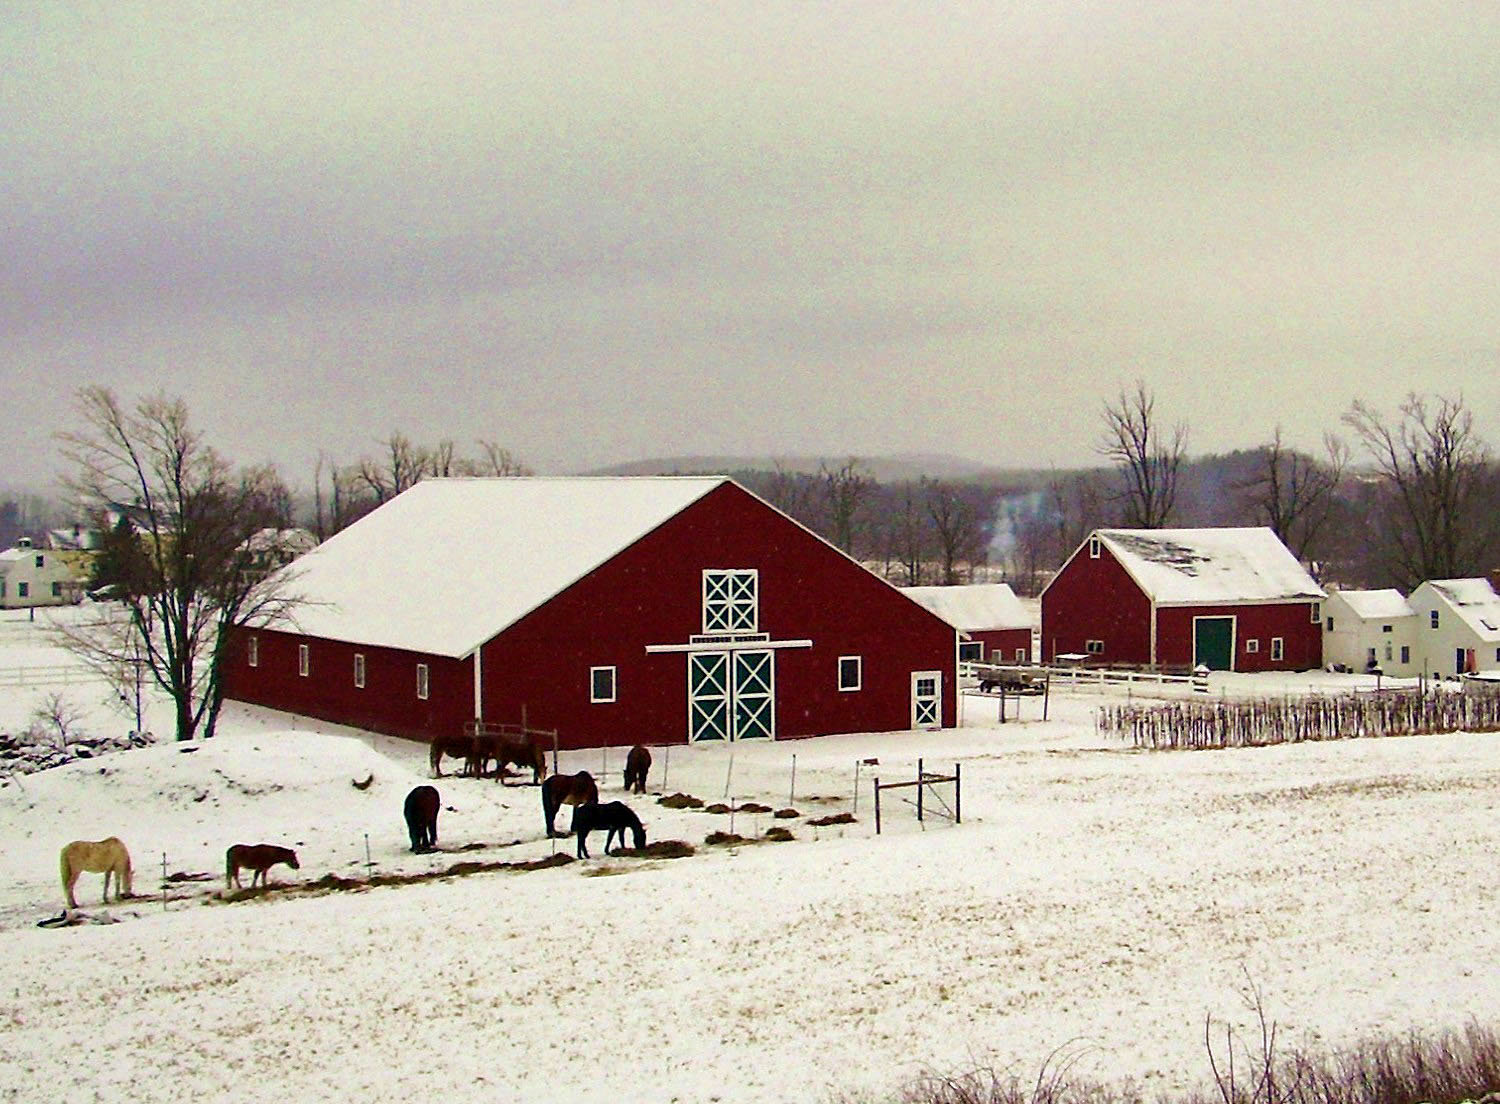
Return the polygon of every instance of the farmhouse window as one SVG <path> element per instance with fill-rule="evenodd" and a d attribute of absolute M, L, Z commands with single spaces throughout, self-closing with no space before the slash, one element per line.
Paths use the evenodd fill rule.
<path fill-rule="evenodd" d="M 838 687 L 840 691 L 859 691 L 862 687 L 862 656 L 840 656 L 838 663 Z"/>
<path fill-rule="evenodd" d="M 62 586 L 61 582 L 55 581 L 51 584 L 52 596 L 55 597 L 61 597 L 62 591 Z"/>
<path fill-rule="evenodd" d="M 258 667 L 258 638 L 252 635 L 248 641 L 247 654 L 249 667 Z"/>
<path fill-rule="evenodd" d="M 959 661 L 964 662 L 983 662 L 983 641 L 969 641 L 959 643 Z"/>
<path fill-rule="evenodd" d="M 616 668 L 612 666 L 600 666 L 590 668 L 590 699 L 592 703 L 611 703 L 616 701 Z"/>
<path fill-rule="evenodd" d="M 1384 624 L 1381 628 L 1382 633 L 1391 633 L 1393 629 L 1392 625 L 1388 624 Z"/>
<path fill-rule="evenodd" d="M 1271 638 L 1271 661 L 1281 661 L 1284 656 L 1284 645 L 1283 638 L 1277 637 Z"/>
<path fill-rule="evenodd" d="M 1096 536 L 1089 539 L 1089 558 L 1100 558 L 1101 554 L 1101 540 Z"/>
<path fill-rule="evenodd" d="M 35 566 L 41 569 L 44 565 L 45 556 L 40 554 L 35 556 Z"/>
<path fill-rule="evenodd" d="M 1406 664 L 1410 663 L 1410 647 L 1405 645 L 1401 646 L 1401 663 Z"/>
<path fill-rule="evenodd" d="M 1390 642 L 1386 642 L 1384 646 L 1384 658 L 1387 663 L 1391 662 L 1393 658 L 1393 646 Z"/>
<path fill-rule="evenodd" d="M 1255 638 L 1248 638 L 1245 643 L 1245 649 L 1247 653 L 1259 653 L 1259 640 Z"/>
<path fill-rule="evenodd" d="M 418 664 L 416 669 L 417 675 L 417 695 L 418 699 L 425 700 L 429 699 L 429 668 L 427 664 Z"/>
<path fill-rule="evenodd" d="M 1102 654 L 1104 650 L 1104 642 L 1101 640 L 1088 640 L 1086 644 L 1086 651 L 1091 654 Z"/>
<path fill-rule="evenodd" d="M 309 676 L 310 670 L 310 652 L 309 645 L 303 644 L 298 645 L 298 666 L 299 676 L 304 677 Z"/>
<path fill-rule="evenodd" d="M 364 654 L 355 654 L 353 658 L 353 674 L 354 684 L 356 688 L 365 688 L 366 682 L 366 663 Z"/>
<path fill-rule="evenodd" d="M 1316 623 L 1320 622 L 1322 618 L 1321 613 L 1321 604 L 1317 602 L 1311 603 L 1311 622 Z"/>
<path fill-rule="evenodd" d="M 17 597 L 24 598 L 29 596 L 29 582 L 25 581 L 18 582 Z"/>
<path fill-rule="evenodd" d="M 703 629 L 705 633 L 732 631 L 758 631 L 758 571 L 753 570 L 706 570 L 703 574 Z"/>
<path fill-rule="evenodd" d="M 1439 628 L 1440 622 L 1440 615 L 1439 610 L 1435 609 L 1430 612 L 1430 628 L 1435 630 Z"/>

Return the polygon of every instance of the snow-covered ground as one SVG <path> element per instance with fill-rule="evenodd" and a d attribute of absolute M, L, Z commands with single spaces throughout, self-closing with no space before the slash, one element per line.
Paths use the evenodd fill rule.
<path fill-rule="evenodd" d="M 221 901 L 223 849 L 239 841 L 295 846 L 302 869 L 272 872 L 283 886 L 337 874 L 439 871 L 457 862 L 533 860 L 573 845 L 545 840 L 536 788 L 444 777 L 439 855 L 411 856 L 400 811 L 405 792 L 428 778 L 423 747 L 231 705 L 214 741 L 150 747 L 12 779 L 0 788 L 0 928 L 7 942 L 0 979 L 0 1099 L 243 1100 L 810 1101 L 891 1091 L 914 1073 L 991 1061 L 1032 1072 L 1058 1047 L 1085 1054 L 1078 1072 L 1162 1089 L 1205 1080 L 1204 1017 L 1250 1026 L 1245 991 L 1258 986 L 1286 1044 L 1337 1045 L 1367 1034 L 1500 1018 L 1500 928 L 1494 921 L 1500 763 L 1495 736 L 1459 735 L 1200 753 L 1137 753 L 1099 742 L 1091 719 L 1100 691 L 1056 693 L 1047 724 L 1029 698 L 1020 724 L 995 725 L 993 700 L 969 698 L 965 727 L 947 732 L 832 737 L 774 744 L 658 749 L 646 798 L 622 794 L 620 750 L 564 753 L 563 768 L 601 774 L 605 799 L 626 798 L 647 823 L 650 839 L 686 839 L 699 853 L 675 860 L 597 858 L 547 870 L 490 872 L 390 888 Z M 62 907 L 56 855 L 65 841 L 119 834 L 134 855 L 136 899 L 100 910 L 97 874 L 79 882 L 84 912 L 121 923 L 38 929 Z M 932 770 L 963 763 L 963 824 L 917 821 L 896 790 L 887 794 L 885 835 L 874 836 L 868 777 L 911 778 L 920 755 Z M 786 823 L 797 839 L 720 849 L 702 843 L 728 816 L 661 808 L 654 795 L 676 792 L 801 810 L 797 822 L 739 813 L 732 827 L 746 837 Z M 132 725 L 95 682 L 0 691 L 0 728 L 21 727 L 43 697 L 64 692 L 93 730 Z M 1 621 L 0 669 L 66 663 L 15 621 Z M 851 808 L 856 763 L 868 758 L 855 824 L 812 829 L 803 820 Z M 1308 688 L 1324 678 L 1217 684 L 1216 693 Z M 160 893 L 165 870 L 212 875 Z M 151 727 L 169 738 L 168 713 L 156 704 Z"/>

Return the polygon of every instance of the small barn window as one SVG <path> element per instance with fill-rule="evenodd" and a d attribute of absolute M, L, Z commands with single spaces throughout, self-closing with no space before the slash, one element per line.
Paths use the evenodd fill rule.
<path fill-rule="evenodd" d="M 838 663 L 838 687 L 840 691 L 859 691 L 862 687 L 862 656 L 840 656 Z"/>
<path fill-rule="evenodd" d="M 1277 637 L 1271 638 L 1271 661 L 1281 661 L 1284 656 L 1284 645 L 1283 638 Z"/>
<path fill-rule="evenodd" d="M 366 663 L 364 654 L 355 654 L 353 658 L 353 674 L 354 684 L 356 688 L 365 688 L 366 682 Z"/>
<path fill-rule="evenodd" d="M 253 667 L 258 667 L 258 638 L 252 635 L 248 640 L 247 650 L 248 666 Z"/>
<path fill-rule="evenodd" d="M 599 666 L 590 668 L 590 699 L 592 703 L 611 703 L 616 701 L 617 689 L 617 669 L 613 666 Z"/>
<path fill-rule="evenodd" d="M 1321 603 L 1315 602 L 1311 604 L 1311 617 L 1310 619 L 1312 623 L 1318 623 L 1322 620 L 1321 607 Z"/>
<path fill-rule="evenodd" d="M 309 676 L 310 670 L 310 652 L 309 645 L 305 644 L 298 645 L 298 672 L 301 677 L 305 677 Z"/>
<path fill-rule="evenodd" d="M 959 661 L 964 662 L 983 662 L 983 641 L 968 641 L 959 643 Z"/>
<path fill-rule="evenodd" d="M 758 629 L 758 571 L 750 570 L 706 570 L 703 574 L 703 633 L 744 631 L 753 632 Z"/>
<path fill-rule="evenodd" d="M 1096 536 L 1089 538 L 1089 558 L 1101 558 L 1101 540 Z"/>
<path fill-rule="evenodd" d="M 1028 662 L 1027 648 L 1017 648 L 1015 651 L 1015 663 L 1024 663 Z"/>
<path fill-rule="evenodd" d="M 1245 642 L 1245 652 L 1253 654 L 1259 652 L 1259 640 L 1255 638 L 1248 638 Z"/>
<path fill-rule="evenodd" d="M 429 699 L 429 668 L 427 664 L 418 664 L 416 669 L 417 677 L 417 695 L 418 699 L 425 700 Z"/>
<path fill-rule="evenodd" d="M 1102 654 L 1104 650 L 1104 642 L 1101 640 L 1090 640 L 1086 642 L 1086 651 L 1090 654 Z"/>
<path fill-rule="evenodd" d="M 1439 610 L 1435 609 L 1430 612 L 1430 628 L 1435 630 L 1439 628 L 1440 624 L 1440 615 Z"/>

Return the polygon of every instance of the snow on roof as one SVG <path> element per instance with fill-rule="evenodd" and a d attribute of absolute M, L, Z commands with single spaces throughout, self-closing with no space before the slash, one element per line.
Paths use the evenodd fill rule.
<path fill-rule="evenodd" d="M 1159 605 L 1172 606 L 1321 599 L 1327 596 L 1271 529 L 1263 527 L 1141 530 L 1103 529 L 1096 533 L 1145 592 Z"/>
<path fill-rule="evenodd" d="M 1441 596 L 1476 635 L 1485 640 L 1500 640 L 1500 597 L 1486 578 L 1468 578 L 1464 579 L 1430 580 L 1422 584 Z"/>
<path fill-rule="evenodd" d="M 295 628 L 306 635 L 453 657 L 466 655 L 727 480 L 721 477 L 544 478 L 432 479 L 418 483 L 296 561 L 289 569 L 288 591 L 304 599 L 294 613 Z"/>
<path fill-rule="evenodd" d="M 967 631 L 1030 628 L 1034 620 L 1007 583 L 966 585 L 902 587 L 902 592 L 954 627 Z"/>
<path fill-rule="evenodd" d="M 1355 615 L 1364 620 L 1390 620 L 1413 616 L 1415 612 L 1398 590 L 1392 589 L 1374 590 L 1339 590 L 1332 593 L 1348 606 Z"/>

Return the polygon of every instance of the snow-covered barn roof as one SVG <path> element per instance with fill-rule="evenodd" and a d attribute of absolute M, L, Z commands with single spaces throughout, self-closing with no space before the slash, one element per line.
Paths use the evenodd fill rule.
<path fill-rule="evenodd" d="M 1370 621 L 1388 621 L 1413 616 L 1415 612 L 1398 590 L 1392 589 L 1373 590 L 1339 590 L 1331 592 L 1330 597 L 1337 597 L 1360 619 Z"/>
<path fill-rule="evenodd" d="M 965 631 L 977 631 L 1031 628 L 1032 617 L 1007 583 L 966 585 L 902 587 L 901 591 L 953 626 Z"/>
<path fill-rule="evenodd" d="M 420 482 L 305 555 L 288 568 L 288 590 L 303 600 L 295 610 L 295 629 L 306 635 L 458 658 L 464 656 L 723 483 L 723 477 L 541 478 L 430 479 Z"/>
<path fill-rule="evenodd" d="M 1488 579 L 1482 578 L 1430 580 L 1422 584 L 1443 598 L 1478 637 L 1488 641 L 1500 641 L 1500 595 L 1497 595 Z"/>
<path fill-rule="evenodd" d="M 1158 606 L 1179 606 L 1256 603 L 1321 599 L 1327 596 L 1271 529 L 1264 527 L 1207 528 L 1134 530 L 1102 528 L 1095 533 L 1142 589 Z"/>

